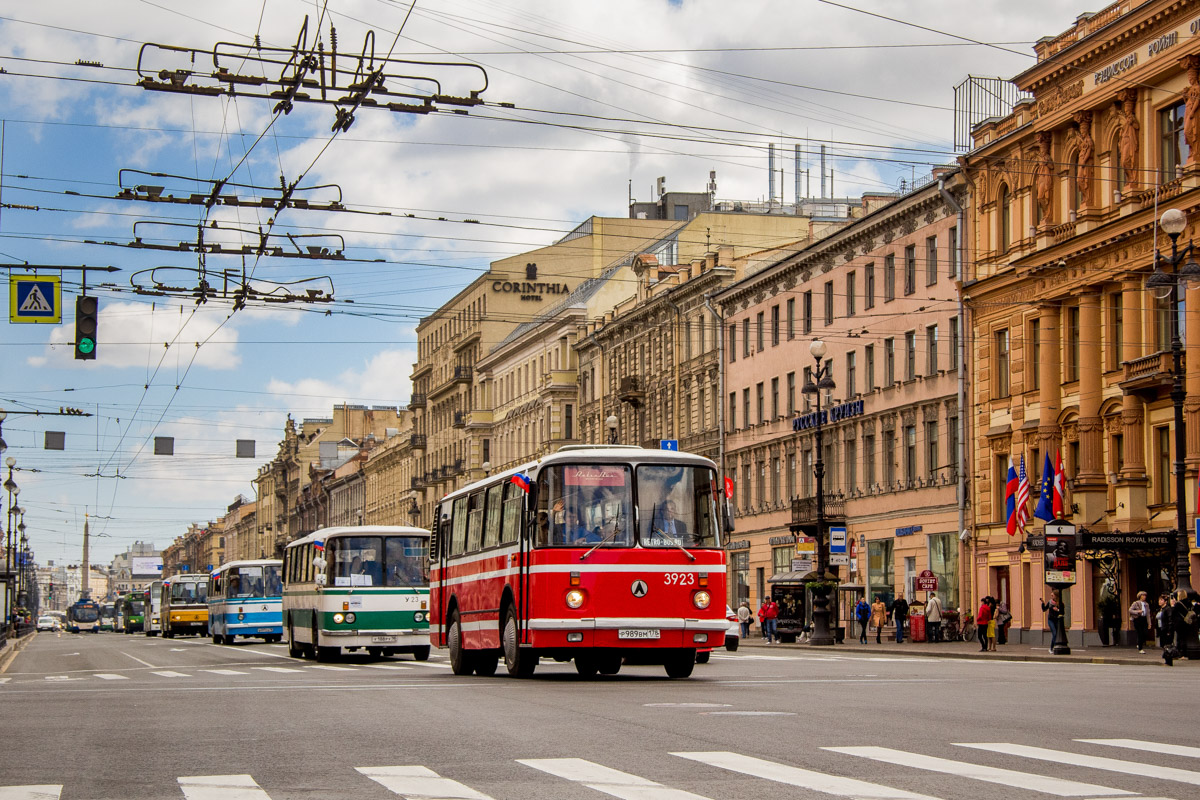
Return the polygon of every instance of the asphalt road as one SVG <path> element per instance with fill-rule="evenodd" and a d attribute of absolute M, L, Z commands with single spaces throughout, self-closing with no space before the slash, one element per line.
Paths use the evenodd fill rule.
<path fill-rule="evenodd" d="M 531 680 L 453 676 L 442 650 L 429 660 L 348 658 L 332 666 L 290 659 L 282 645 L 214 646 L 206 640 L 42 633 L 19 654 L 0 680 L 0 800 L 164 800 L 274 800 L 427 798 L 695 800 L 699 798 L 870 798 L 874 800 L 1164 797 L 1185 800 L 1200 797 L 1200 742 L 1195 733 L 1199 705 L 1194 671 L 1161 667 L 973 661 L 759 648 L 717 653 L 688 680 L 670 681 L 660 667 L 626 667 L 616 677 L 580 680 L 570 664 L 543 663 Z"/>

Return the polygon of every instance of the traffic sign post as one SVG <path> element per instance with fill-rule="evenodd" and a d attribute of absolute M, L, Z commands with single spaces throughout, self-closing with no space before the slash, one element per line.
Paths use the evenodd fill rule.
<path fill-rule="evenodd" d="M 847 543 L 847 529 L 843 526 L 833 526 L 829 528 L 830 538 L 830 565 L 844 565 L 848 566 L 850 563 L 850 556 Z"/>
<path fill-rule="evenodd" d="M 679 451 L 679 445 L 678 440 L 668 439 L 662 439 L 660 442 L 660 449 L 664 450 L 675 451 Z"/>
<path fill-rule="evenodd" d="M 61 301 L 61 276 L 24 276 L 10 274 L 10 323 L 60 323 L 62 318 Z"/>

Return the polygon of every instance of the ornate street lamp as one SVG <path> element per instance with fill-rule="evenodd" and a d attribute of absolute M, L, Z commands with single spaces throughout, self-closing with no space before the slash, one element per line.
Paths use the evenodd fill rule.
<path fill-rule="evenodd" d="M 617 435 L 618 419 L 615 415 L 609 415 L 606 420 L 606 424 L 608 431 L 608 443 L 614 445 L 618 443 Z"/>
<path fill-rule="evenodd" d="M 1183 348 L 1179 333 L 1179 302 L 1185 287 L 1200 280 L 1200 266 L 1190 256 L 1194 250 L 1194 243 L 1190 242 L 1180 251 L 1177 240 L 1186 227 L 1186 215 L 1177 209 L 1169 209 L 1160 217 L 1159 225 L 1171 240 L 1171 256 L 1166 258 L 1156 249 L 1153 274 L 1146 280 L 1146 288 L 1155 299 L 1169 301 L 1173 374 L 1170 394 L 1174 409 L 1174 421 L 1176 532 L 1175 563 L 1176 589 L 1186 591 L 1190 597 L 1195 595 L 1190 578 L 1189 538 L 1187 534 L 1184 460 L 1185 456 L 1185 436 L 1183 406 L 1186 395 L 1182 362 Z M 1179 643 L 1181 653 L 1189 659 L 1200 658 L 1200 640 L 1194 627 Z M 1165 264 L 1173 271 L 1168 273 L 1163 270 Z M 1180 268 L 1180 264 L 1186 257 L 1188 261 Z"/>
<path fill-rule="evenodd" d="M 825 413 L 822 409 L 822 392 L 829 394 L 836 386 L 831 373 L 831 366 L 823 361 L 828 348 L 823 341 L 816 339 L 810 343 L 810 354 L 815 358 L 816 366 L 812 375 L 802 387 L 802 393 L 816 396 L 815 430 L 817 450 L 815 464 L 817 524 L 816 539 L 816 581 L 811 585 L 813 629 L 810 644 L 819 646 L 834 645 L 835 639 L 829 625 L 830 614 L 828 594 L 830 587 L 827 583 L 828 548 L 826 539 L 824 497 L 823 426 Z"/>
<path fill-rule="evenodd" d="M 418 527 L 419 518 L 421 514 L 421 512 L 415 497 L 413 497 L 411 503 L 408 513 L 412 522 L 412 527 Z"/>
<path fill-rule="evenodd" d="M 5 605 L 7 618 L 3 621 L 6 627 L 11 625 L 13 619 L 14 595 L 12 580 L 13 519 L 17 511 L 14 498 L 18 496 L 20 490 L 12 476 L 16 461 L 14 457 L 8 457 L 5 462 L 8 469 L 8 475 L 3 485 L 8 497 L 5 532 L 6 537 L 5 548 L 5 573 L 7 579 L 5 585 Z"/>

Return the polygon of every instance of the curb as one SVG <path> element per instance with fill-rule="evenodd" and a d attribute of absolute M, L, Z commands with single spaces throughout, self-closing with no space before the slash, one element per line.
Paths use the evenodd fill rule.
<path fill-rule="evenodd" d="M 1129 666 L 1158 667 L 1166 666 L 1162 659 L 1148 659 L 1101 656 L 1057 656 L 1051 655 L 1008 653 L 1003 651 L 983 652 L 961 652 L 949 650 L 914 650 L 890 648 L 876 648 L 840 645 L 819 648 L 800 644 L 780 644 L 770 645 L 757 643 L 741 642 L 738 649 L 751 648 L 758 650 L 808 651 L 821 653 L 874 654 L 920 658 L 931 657 L 958 660 L 994 661 L 1013 661 L 1035 663 L 1114 665 Z M 1177 665 L 1188 662 L 1184 659 L 1175 661 Z"/>

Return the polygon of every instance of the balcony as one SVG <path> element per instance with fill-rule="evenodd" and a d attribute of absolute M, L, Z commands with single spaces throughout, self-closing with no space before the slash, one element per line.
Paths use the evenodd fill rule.
<path fill-rule="evenodd" d="M 409 410 L 424 409 L 426 406 L 426 397 L 424 393 L 412 393 L 408 407 Z"/>
<path fill-rule="evenodd" d="M 1123 362 L 1124 375 L 1119 384 L 1123 391 L 1133 393 L 1146 393 L 1152 395 L 1163 389 L 1170 388 L 1173 376 L 1173 358 L 1171 352 L 1167 350 Z M 1181 357 L 1182 372 L 1186 373 L 1186 352 Z"/>
<path fill-rule="evenodd" d="M 452 428 L 465 428 L 468 414 L 464 412 L 456 412 L 453 413 Z"/>
<path fill-rule="evenodd" d="M 473 368 L 469 366 L 456 366 L 454 369 L 453 378 L 453 382 L 462 383 L 470 383 L 473 376 Z"/>
<path fill-rule="evenodd" d="M 425 482 L 423 478 L 419 476 L 415 476 L 410 478 L 410 489 L 414 490 L 418 490 L 424 488 Z"/>
<path fill-rule="evenodd" d="M 619 386 L 618 397 L 621 402 L 628 402 L 636 408 L 640 408 L 644 404 L 645 398 L 645 390 L 644 385 L 640 376 L 622 376 Z"/>
<path fill-rule="evenodd" d="M 412 434 L 410 437 L 410 445 L 413 450 L 422 450 L 426 449 L 427 440 L 425 434 Z"/>
<path fill-rule="evenodd" d="M 792 519 L 791 523 L 792 527 L 809 526 L 815 526 L 817 522 L 817 497 L 792 498 Z M 844 522 L 846 518 L 844 497 L 840 494 L 836 495 L 827 493 L 824 497 L 824 519 L 826 524 L 834 522 Z"/>

